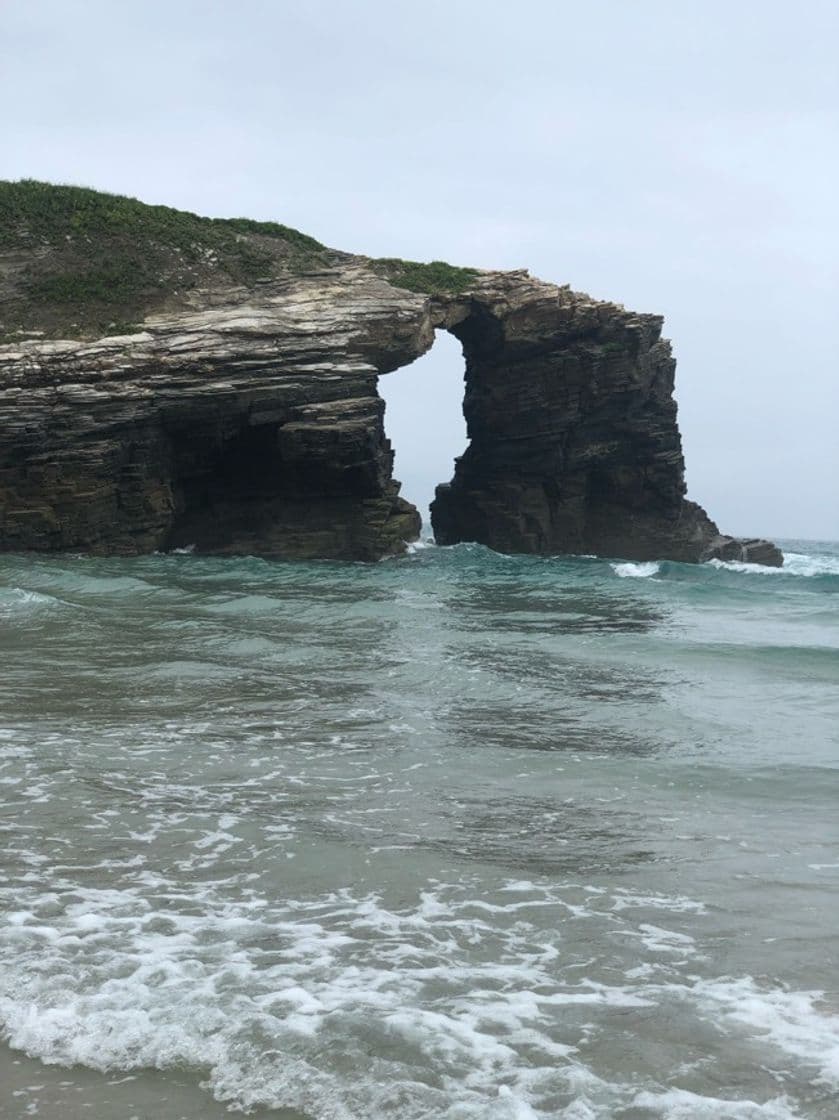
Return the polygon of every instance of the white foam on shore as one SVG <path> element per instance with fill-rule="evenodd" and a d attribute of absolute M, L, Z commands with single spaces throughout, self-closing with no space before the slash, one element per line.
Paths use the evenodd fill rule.
<path fill-rule="evenodd" d="M 631 935 L 639 937 L 645 948 L 654 953 L 663 953 L 674 954 L 685 958 L 695 955 L 696 947 L 694 938 L 686 934 L 668 930 L 656 925 L 648 923 L 641 923 L 637 931 L 633 931 Z"/>
<path fill-rule="evenodd" d="M 550 1117 L 602 1120 L 634 1104 L 666 1119 L 790 1120 L 797 1115 L 782 1101 L 720 1100 L 660 1084 L 636 1070 L 631 1083 L 603 1079 L 590 1065 L 589 1039 L 602 1038 L 614 1016 L 644 1015 L 639 1023 L 669 1020 L 676 1007 L 687 1031 L 691 1018 L 722 1024 L 726 1049 L 744 1040 L 766 1040 L 768 1064 L 788 1060 L 839 1086 L 839 1019 L 818 1011 L 818 993 L 766 989 L 750 978 L 698 980 L 673 971 L 673 955 L 693 952 L 693 939 L 680 931 L 627 921 L 615 911 L 611 895 L 593 894 L 584 920 L 622 928 L 635 948 L 627 958 L 639 966 L 608 982 L 587 975 L 588 962 L 565 958 L 563 921 L 573 921 L 562 889 L 512 881 L 508 906 L 477 897 L 460 887 L 432 884 L 402 909 L 387 907 L 377 895 L 356 896 L 348 890 L 282 904 L 248 892 L 231 900 L 213 886 L 178 888 L 161 877 L 138 873 L 131 889 L 93 889 L 66 884 L 41 895 L 27 887 L 5 891 L 11 915 L 0 931 L 0 1022 L 8 1044 L 49 1064 L 80 1064 L 105 1072 L 192 1067 L 202 1071 L 205 1088 L 234 1108 L 283 1107 L 345 1120 L 368 1114 L 415 1120 L 431 1115 L 457 1120 L 546 1120 Z M 685 899 L 674 899 L 673 913 L 685 911 Z"/>
<path fill-rule="evenodd" d="M 782 1096 L 761 1104 L 751 1101 L 741 1101 L 708 1097 L 684 1090 L 671 1089 L 660 1092 L 643 1091 L 634 1098 L 633 1106 L 651 1111 L 663 1120 L 800 1120 L 800 1114 L 791 1110 L 788 1100 Z"/>
<path fill-rule="evenodd" d="M 730 1028 L 734 1025 L 748 1029 L 791 1057 L 812 1065 L 817 1072 L 817 1081 L 839 1090 L 839 1016 L 824 1012 L 819 1008 L 825 993 L 818 991 L 788 991 L 779 987 L 767 990 L 750 977 L 700 981 L 693 989 L 700 1006 L 716 1016 L 722 1016 Z"/>
<path fill-rule="evenodd" d="M 489 923 L 428 890 L 410 911 L 389 911 L 373 896 L 354 898 L 344 891 L 313 902 L 271 908 L 261 899 L 224 904 L 208 890 L 203 898 L 172 895 L 150 899 L 132 891 L 74 890 L 63 900 L 43 897 L 16 911 L 0 937 L 9 971 L 0 971 L 0 1019 L 10 1045 L 51 1064 L 80 1064 L 102 1071 L 196 1066 L 205 1071 L 207 1088 L 236 1107 L 294 1107 L 311 1113 L 346 1118 L 368 1113 L 410 1118 L 428 1115 L 491 1116 L 504 1120 L 540 1116 L 529 1099 L 545 1092 L 558 1063 L 573 1063 L 573 1048 L 540 1029 L 544 1001 L 535 990 L 555 985 L 545 967 L 554 955 L 539 944 L 528 945 L 524 924 L 513 919 L 514 941 L 502 946 L 500 959 L 470 960 L 465 948 L 493 932 Z M 638 1004 L 606 989 L 579 993 L 597 1003 Z M 323 1060 L 330 1050 L 344 1053 L 354 1072 Z M 415 1067 L 437 1071 L 431 1085 L 412 1076 Z M 521 1059 L 524 1051 L 542 1055 L 536 1068 Z M 400 1054 L 398 1061 L 375 1058 L 378 1053 Z"/>
<path fill-rule="evenodd" d="M 684 896 L 675 896 L 640 894 L 624 888 L 616 888 L 614 895 L 613 912 L 629 909 L 661 910 L 676 913 L 689 913 L 704 914 L 706 910 L 705 904 Z"/>

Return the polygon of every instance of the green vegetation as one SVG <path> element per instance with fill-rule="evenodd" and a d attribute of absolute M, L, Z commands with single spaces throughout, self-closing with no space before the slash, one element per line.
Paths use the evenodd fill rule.
<path fill-rule="evenodd" d="M 27 247 L 38 243 L 56 245 L 68 237 L 103 237 L 130 240 L 136 244 L 157 244 L 190 253 L 202 250 L 230 251 L 236 243 L 236 235 L 258 235 L 280 240 L 295 250 L 310 253 L 323 250 L 324 246 L 309 236 L 275 222 L 261 222 L 245 218 L 213 219 L 163 206 L 146 204 L 132 198 L 109 194 L 82 187 L 50 184 L 33 180 L 23 180 L 16 182 L 0 181 L 0 247 Z"/>
<path fill-rule="evenodd" d="M 420 293 L 436 294 L 449 293 L 457 294 L 469 288 L 477 278 L 478 272 L 474 268 L 457 267 L 442 261 L 423 263 L 390 258 L 381 258 L 371 262 L 373 269 L 396 286 Z"/>
<path fill-rule="evenodd" d="M 54 273 L 28 283 L 26 290 L 33 301 L 42 303 L 65 304 L 99 302 L 125 302 L 137 293 L 139 270 L 128 267 L 105 267 L 79 272 Z"/>
<path fill-rule="evenodd" d="M 0 343 L 33 333 L 46 337 L 92 337 L 136 330 L 146 314 L 188 307 L 191 289 L 229 289 L 321 267 L 344 257 L 297 230 L 275 222 L 262 222 L 245 218 L 216 219 L 81 187 L 24 180 L 16 182 L 0 181 Z M 415 292 L 432 294 L 464 292 L 477 279 L 476 269 L 455 267 L 439 260 L 427 263 L 391 259 L 369 260 L 368 267 L 395 285 Z"/>
<path fill-rule="evenodd" d="M 310 236 L 275 222 L 260 222 L 244 218 L 215 219 L 84 188 L 25 180 L 0 184 L 0 333 L 10 337 L 17 331 L 42 330 L 48 335 L 80 335 L 113 332 L 115 324 L 138 321 L 148 312 L 177 302 L 192 288 L 251 284 L 283 273 L 298 272 L 328 261 L 331 252 Z"/>

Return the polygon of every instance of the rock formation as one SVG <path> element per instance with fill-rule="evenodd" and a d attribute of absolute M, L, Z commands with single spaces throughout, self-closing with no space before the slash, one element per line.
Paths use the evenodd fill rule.
<path fill-rule="evenodd" d="M 398 494 L 376 381 L 427 351 L 439 327 L 461 340 L 466 362 L 465 414 L 470 442 L 449 483 L 438 487 L 431 518 L 438 542 L 479 541 L 503 552 L 592 553 L 636 559 L 663 558 L 696 561 L 715 555 L 781 563 L 774 545 L 723 538 L 701 508 L 685 499 L 684 466 L 672 392 L 675 364 L 656 315 L 640 315 L 518 272 L 482 272 L 360 258 L 308 246 L 290 255 L 288 230 L 264 234 L 256 223 L 237 223 L 212 250 L 168 249 L 159 267 L 169 283 L 118 292 L 120 314 L 138 321 L 107 335 L 83 299 L 93 289 L 99 314 L 109 313 L 107 286 L 67 281 L 55 262 L 66 249 L 51 226 L 32 247 L 19 227 L 11 247 L 0 238 L 0 321 L 6 325 L 0 363 L 0 549 L 132 554 L 193 544 L 200 551 L 370 560 L 401 551 L 419 533 L 420 515 Z M 261 251 L 258 276 L 237 276 L 243 241 L 249 252 Z M 53 300 L 31 296 L 68 290 L 74 295 L 63 321 Z"/>
<path fill-rule="evenodd" d="M 713 559 L 778 567 L 783 566 L 783 555 L 780 549 L 770 541 L 753 538 L 740 539 L 720 534 L 709 541 L 699 558 L 703 562 Z"/>

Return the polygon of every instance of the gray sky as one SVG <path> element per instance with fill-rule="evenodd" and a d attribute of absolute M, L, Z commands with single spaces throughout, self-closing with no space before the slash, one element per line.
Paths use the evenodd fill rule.
<path fill-rule="evenodd" d="M 0 0 L 1 178 L 33 177 L 88 185 L 214 215 L 277 219 L 345 250 L 490 267 L 517 267 L 639 310 L 663 313 L 678 361 L 677 386 L 690 492 L 727 531 L 839 539 L 839 324 L 839 222 L 839 4 L 832 0 L 604 0 L 447 0 L 142 0 Z M 462 366 L 456 344 L 441 338 L 429 358 L 384 380 L 399 475 L 408 498 L 428 499 L 432 482 L 446 480 L 464 439 L 460 408 Z"/>

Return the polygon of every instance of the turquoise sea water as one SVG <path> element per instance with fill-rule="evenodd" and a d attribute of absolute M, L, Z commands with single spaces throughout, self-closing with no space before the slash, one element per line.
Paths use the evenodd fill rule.
<path fill-rule="evenodd" d="M 130 559 L 0 557 L 0 1115 L 4 1117 L 197 1120 L 241 1110 L 286 1120 L 543 1120 L 836 1120 L 839 1103 L 839 545 L 787 541 L 788 567 L 780 572 L 737 565 L 629 564 L 589 558 L 500 557 L 478 546 L 420 547 L 403 559 L 376 564 L 295 564 L 176 555 Z"/>

